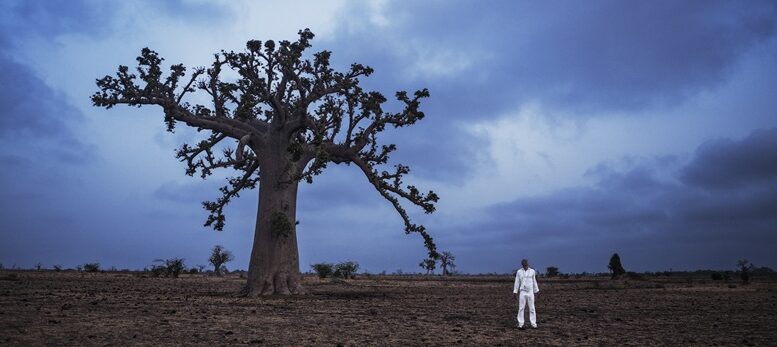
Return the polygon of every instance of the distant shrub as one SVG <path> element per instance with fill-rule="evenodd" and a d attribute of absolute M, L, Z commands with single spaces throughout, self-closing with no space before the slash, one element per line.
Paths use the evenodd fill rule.
<path fill-rule="evenodd" d="M 39 261 L 35 266 L 36 271 L 41 271 L 43 267 L 41 263 Z"/>
<path fill-rule="evenodd" d="M 100 264 L 96 262 L 92 263 L 87 263 L 83 265 L 83 271 L 92 273 L 93 272 L 99 272 L 100 270 Z"/>
<path fill-rule="evenodd" d="M 334 272 L 333 276 L 336 277 L 346 279 L 351 279 L 355 274 L 358 271 L 359 265 L 357 262 L 351 261 L 347 261 L 338 263 L 334 267 Z"/>
<path fill-rule="evenodd" d="M 611 257 L 608 266 L 608 268 L 611 274 L 611 278 L 614 279 L 620 276 L 622 276 L 626 272 L 622 265 L 621 260 L 618 254 L 614 253 Z"/>
<path fill-rule="evenodd" d="M 169 277 L 178 278 L 181 273 L 185 271 L 185 264 L 183 258 L 173 258 L 165 260 L 159 258 L 153 261 L 160 264 L 152 264 L 150 270 L 151 276 L 156 277 Z"/>
<path fill-rule="evenodd" d="M 187 272 L 190 274 L 195 274 L 199 273 L 199 272 L 198 268 L 194 267 L 190 268 Z"/>
<path fill-rule="evenodd" d="M 156 265 L 158 264 L 152 264 L 150 268 L 145 268 L 143 269 L 148 271 L 152 277 L 160 277 L 165 276 L 166 272 L 166 267 L 162 264 Z M 161 259 L 157 259 L 153 262 L 163 262 L 163 260 Z"/>
<path fill-rule="evenodd" d="M 750 283 L 750 278 L 751 272 L 754 267 L 752 263 L 745 259 L 744 259 L 737 261 L 737 266 L 739 269 L 740 275 L 741 281 L 742 279 L 742 284 L 746 285 Z"/>
<path fill-rule="evenodd" d="M 173 258 L 165 260 L 166 276 L 169 277 L 178 278 L 180 274 L 184 271 L 185 267 L 184 258 Z"/>
<path fill-rule="evenodd" d="M 723 275 L 721 273 L 715 272 L 711 274 L 711 279 L 714 281 L 719 281 L 723 280 Z"/>
<path fill-rule="evenodd" d="M 334 272 L 334 265 L 330 263 L 318 263 L 316 264 L 312 264 L 311 267 L 313 271 L 317 274 L 319 278 L 323 279 L 331 276 Z"/>
<path fill-rule="evenodd" d="M 550 266 L 546 268 L 546 276 L 549 277 L 555 277 L 559 275 L 559 271 L 558 267 L 552 266 Z"/>
<path fill-rule="evenodd" d="M 62 271 L 62 269 L 61 265 L 54 265 L 53 267 L 54 271 L 58 272 Z"/>

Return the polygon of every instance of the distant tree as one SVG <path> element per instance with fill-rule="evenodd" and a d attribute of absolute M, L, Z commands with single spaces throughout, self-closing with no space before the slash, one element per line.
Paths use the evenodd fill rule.
<path fill-rule="evenodd" d="M 751 275 L 751 271 L 754 267 L 752 263 L 746 259 L 742 259 L 737 262 L 737 266 L 739 270 L 741 279 L 743 284 L 749 284 L 750 282 Z"/>
<path fill-rule="evenodd" d="M 214 271 L 216 275 L 220 276 L 222 273 L 222 269 L 225 264 L 233 260 L 234 258 L 231 252 L 227 250 L 221 245 L 217 245 L 213 247 L 209 261 L 214 267 Z"/>
<path fill-rule="evenodd" d="M 180 274 L 184 271 L 185 267 L 184 258 L 173 258 L 165 260 L 165 267 L 166 277 L 178 278 Z"/>
<path fill-rule="evenodd" d="M 83 265 L 83 270 L 86 272 L 99 272 L 100 270 L 100 264 L 96 262 L 92 263 L 87 263 Z"/>
<path fill-rule="evenodd" d="M 204 271 L 204 270 L 206 267 L 206 265 L 199 264 L 195 266 L 197 267 L 199 273 L 205 272 Z"/>
<path fill-rule="evenodd" d="M 152 276 L 157 277 L 162 277 L 160 276 L 178 278 L 180 274 L 184 272 L 186 266 L 183 258 L 171 258 L 166 260 L 158 259 L 153 261 L 160 264 L 152 264 L 150 271 Z"/>
<path fill-rule="evenodd" d="M 441 267 L 443 271 L 443 276 L 451 275 L 453 270 L 457 266 L 454 262 L 456 258 L 450 251 L 444 251 L 440 253 L 439 259 Z"/>
<path fill-rule="evenodd" d="M 43 269 L 42 263 L 38 262 L 35 266 L 36 271 L 41 271 L 42 267 Z"/>
<path fill-rule="evenodd" d="M 318 263 L 316 264 L 312 264 L 311 267 L 316 274 L 322 279 L 329 277 L 334 273 L 334 265 L 330 263 Z"/>
<path fill-rule="evenodd" d="M 558 267 L 552 266 L 550 266 L 546 268 L 546 276 L 549 277 L 555 277 L 559 275 L 559 271 Z"/>
<path fill-rule="evenodd" d="M 0 270 L 3 270 L 4 268 L 3 264 L 1 262 L 0 264 Z"/>
<path fill-rule="evenodd" d="M 167 270 L 164 259 L 155 259 L 153 262 L 156 264 L 152 264 L 149 270 L 151 274 L 151 276 L 155 277 L 159 277 L 166 276 L 167 272 Z"/>
<path fill-rule="evenodd" d="M 54 265 L 53 268 L 56 272 L 60 272 L 62 269 L 61 265 Z"/>
<path fill-rule="evenodd" d="M 433 273 L 436 267 L 436 260 L 427 258 L 427 259 L 422 260 L 419 264 L 419 265 L 422 269 L 426 270 L 426 275 L 434 274 Z"/>
<path fill-rule="evenodd" d="M 334 267 L 334 271 L 333 276 L 345 279 L 352 279 L 356 272 L 358 271 L 359 265 L 357 262 L 351 261 L 346 261 L 338 263 Z"/>
<path fill-rule="evenodd" d="M 608 268 L 611 274 L 611 278 L 614 279 L 618 277 L 623 275 L 626 272 L 621 263 L 621 259 L 617 253 L 614 253 L 611 257 L 608 266 Z"/>
<path fill-rule="evenodd" d="M 365 91 L 359 81 L 373 73 L 373 68 L 355 63 L 345 72 L 335 71 L 330 64 L 331 51 L 323 51 L 310 55 L 306 53 L 314 34 L 308 29 L 299 31 L 298 41 L 248 41 L 243 52 L 223 51 L 214 55 L 214 61 L 209 68 L 195 68 L 189 75 L 182 64 L 171 65 L 169 74 L 163 71 L 163 58 L 147 47 L 141 50 L 136 71 L 120 65 L 115 76 L 106 76 L 95 81 L 99 89 L 91 98 L 93 105 L 110 109 L 116 105 L 141 106 L 155 105 L 163 109 L 166 129 L 172 133 L 177 123 L 205 131 L 210 136 L 192 146 L 185 143 L 177 152 L 177 158 L 186 163 L 188 175 L 210 176 L 217 168 L 232 168 L 238 172 L 220 189 L 221 195 L 216 201 L 206 201 L 202 204 L 210 213 L 205 224 L 221 231 L 225 224 L 224 207 L 243 191 L 259 187 L 259 207 L 245 291 L 247 295 L 304 293 L 299 269 L 296 222 L 297 193 L 299 181 L 311 182 L 330 164 L 352 164 L 366 176 L 367 180 L 393 207 L 404 222 L 404 232 L 421 234 L 430 257 L 436 259 L 436 247 L 425 227 L 412 222 L 402 202 L 418 205 L 426 214 L 434 212 L 438 196 L 433 192 L 424 193 L 417 187 L 403 183 L 404 176 L 410 172 L 409 166 L 398 164 L 392 169 L 387 166 L 390 154 L 397 146 L 379 140 L 379 135 L 388 128 L 409 127 L 426 116 L 420 109 L 421 100 L 430 96 L 425 88 L 410 94 L 402 90 L 396 93 L 398 112 L 388 112 L 385 103 L 389 100 L 378 91 Z M 206 104 L 191 104 L 196 100 L 208 100 Z M 235 147 L 227 147 L 224 142 L 231 142 Z"/>

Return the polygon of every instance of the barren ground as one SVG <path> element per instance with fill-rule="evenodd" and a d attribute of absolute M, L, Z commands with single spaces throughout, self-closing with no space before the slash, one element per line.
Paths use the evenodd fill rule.
<path fill-rule="evenodd" d="M 180 279 L 150 278 L 130 273 L 100 273 L 0 271 L 0 345 L 232 345 L 236 344 L 269 345 L 535 345 L 777 345 L 777 283 L 758 283 L 730 288 L 729 283 L 661 277 L 638 281 L 614 281 L 598 278 L 576 279 L 540 279 L 541 292 L 537 296 L 539 329 L 520 331 L 515 328 L 516 302 L 511 292 L 512 277 L 376 277 L 334 282 L 312 278 L 304 279 L 310 295 L 294 297 L 243 298 L 236 295 L 244 280 L 235 275 L 220 277 L 185 275 Z"/>

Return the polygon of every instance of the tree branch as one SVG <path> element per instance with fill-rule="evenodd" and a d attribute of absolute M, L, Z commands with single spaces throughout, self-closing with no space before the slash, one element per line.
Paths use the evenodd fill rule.
<path fill-rule="evenodd" d="M 259 167 L 258 159 L 253 161 L 242 176 L 234 177 L 228 179 L 229 184 L 224 186 L 219 189 L 222 194 L 216 201 L 203 201 L 202 206 L 210 212 L 204 226 L 212 226 L 215 230 L 222 231 L 224 226 L 226 218 L 223 213 L 224 207 L 235 197 L 239 197 L 239 192 L 244 189 L 251 189 L 255 188 L 259 180 L 259 175 L 252 177 Z"/>

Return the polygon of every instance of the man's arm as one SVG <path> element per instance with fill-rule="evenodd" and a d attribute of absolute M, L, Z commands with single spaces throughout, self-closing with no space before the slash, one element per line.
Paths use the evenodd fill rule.
<path fill-rule="evenodd" d="M 539 292 L 538 283 L 536 277 L 536 272 L 535 270 L 533 275 L 534 283 L 534 293 L 538 293 Z"/>
<path fill-rule="evenodd" d="M 514 294 L 517 294 L 519 290 L 520 286 L 520 279 L 519 272 L 521 270 L 518 270 L 517 272 L 516 270 L 516 275 L 514 285 Z"/>

